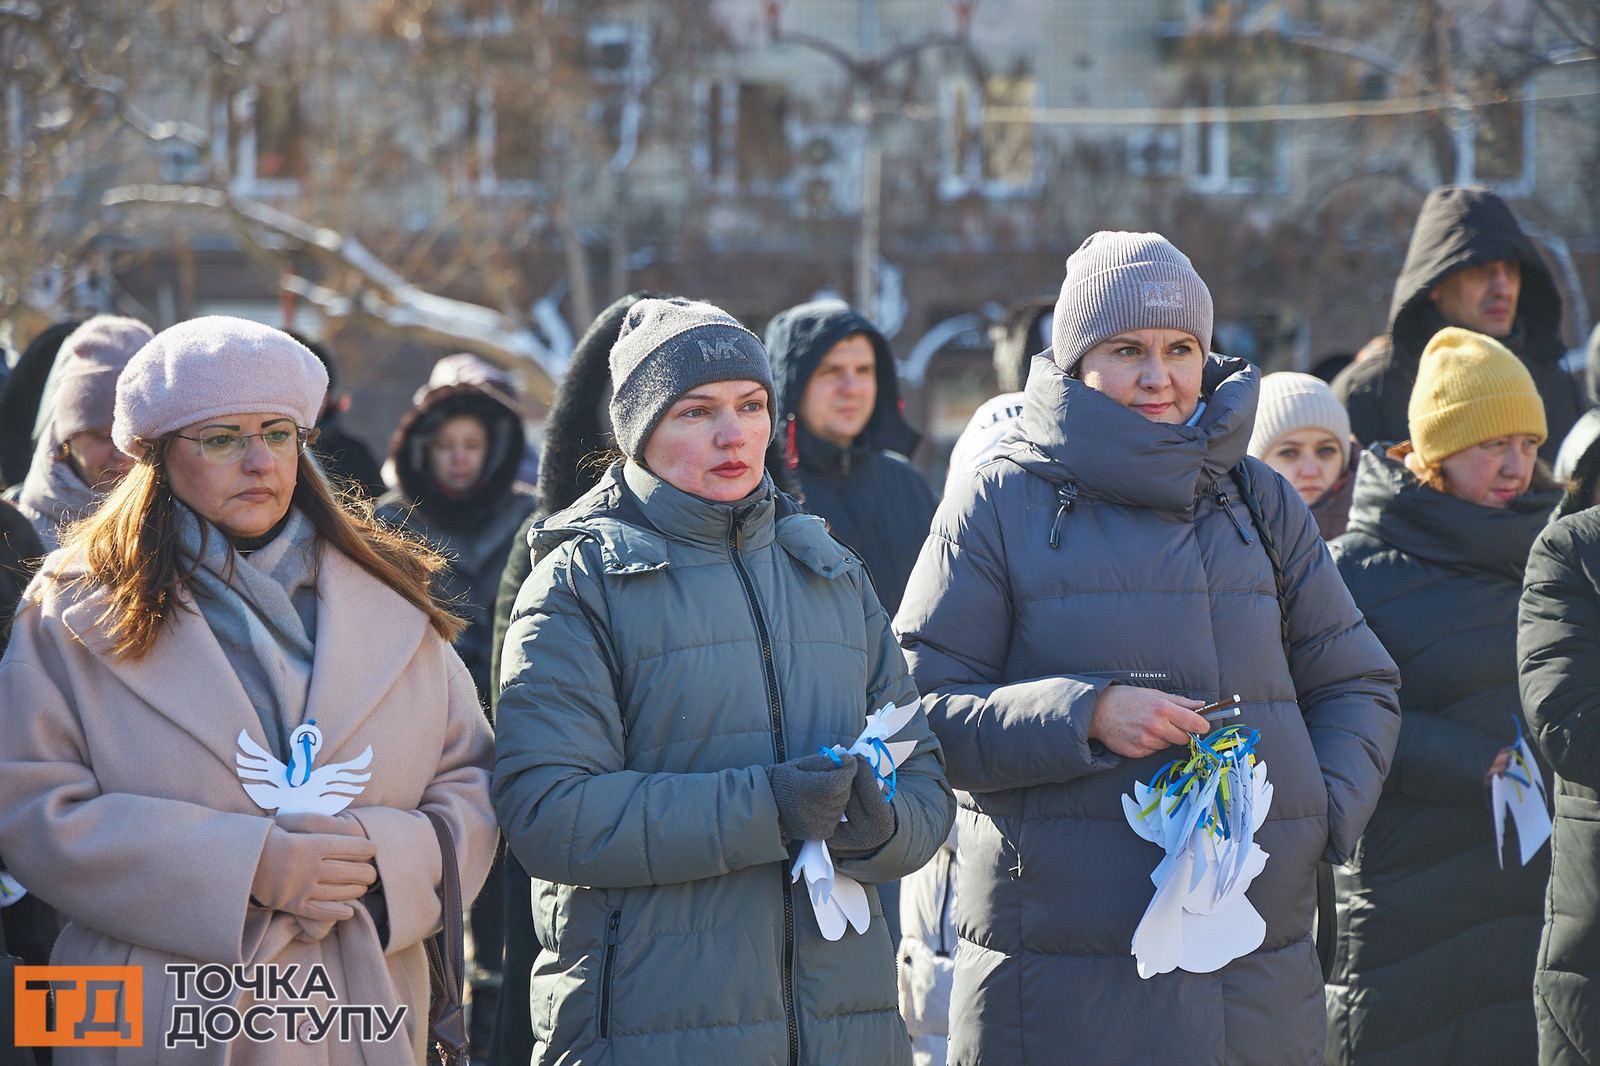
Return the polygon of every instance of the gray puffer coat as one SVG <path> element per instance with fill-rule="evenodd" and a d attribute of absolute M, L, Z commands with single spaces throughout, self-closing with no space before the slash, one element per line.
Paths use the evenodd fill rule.
<path fill-rule="evenodd" d="M 1550 873 L 1533 987 L 1541 1066 L 1589 1066 L 1600 1061 L 1600 834 L 1600 725 L 1596 713 L 1596 694 L 1600 692 L 1600 508 L 1590 508 L 1553 522 L 1539 537 L 1528 560 L 1518 622 L 1520 693 L 1532 745 L 1556 774 Z"/>
<path fill-rule="evenodd" d="M 542 948 L 531 984 L 536 1063 L 751 1064 L 910 1063 L 909 1040 L 897 1008 L 894 958 L 874 886 L 920 868 L 944 841 L 955 809 L 935 739 L 921 713 L 897 736 L 919 742 L 896 776 L 894 836 L 873 855 L 837 866 L 867 886 L 873 918 L 867 934 L 822 939 L 803 886 L 790 884 L 789 860 L 765 766 L 856 739 L 870 710 L 917 696 L 861 561 L 764 479 L 761 491 L 737 505 L 711 504 L 671 487 L 633 463 L 619 464 L 573 506 L 533 528 L 536 564 L 513 609 L 502 671 L 494 797 L 507 842 L 533 878 L 535 928 Z"/>
<path fill-rule="evenodd" d="M 957 910 L 960 934 L 951 1015 L 951 1063 L 1308 1064 L 1320 1060 L 1324 1033 L 1322 984 L 1310 933 L 1317 860 L 1347 858 L 1377 801 L 1399 726 L 1395 666 L 1352 604 L 1305 504 L 1268 466 L 1248 459 L 1262 516 L 1282 559 L 1289 654 L 1272 566 L 1228 471 L 1243 459 L 1258 393 L 1258 372 L 1242 360 L 1209 359 L 1202 392 L 1209 405 L 1193 428 L 1154 423 L 1036 358 L 1017 436 L 942 503 L 895 624 L 958 792 L 962 874 Z M 1087 738 L 1098 695 L 1113 681 L 1148 685 L 1196 699 L 1242 694 L 1241 724 L 1256 729 L 1275 796 L 1257 840 L 1271 857 L 1247 894 L 1268 927 L 1261 948 L 1214 973 L 1138 977 L 1130 941 L 1154 891 L 1149 876 L 1163 854 L 1127 826 L 1120 799 L 1178 752 L 1173 748 L 1139 760 L 1123 760 Z"/>

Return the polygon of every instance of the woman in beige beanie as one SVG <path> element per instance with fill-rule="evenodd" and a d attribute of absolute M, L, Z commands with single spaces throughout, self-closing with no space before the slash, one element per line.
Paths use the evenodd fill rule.
<path fill-rule="evenodd" d="M 19 882 L 70 919 L 52 954 L 55 964 L 141 966 L 145 1049 L 131 1059 L 181 1063 L 411 1065 L 423 1060 L 430 992 L 424 940 L 440 925 L 443 849 L 426 815 L 438 813 L 451 828 L 464 900 L 482 885 L 497 838 L 487 790 L 492 740 L 469 675 L 449 643 L 462 624 L 429 594 L 429 577 L 443 561 L 336 496 L 307 452 L 328 379 L 311 352 L 283 332 L 239 319 L 206 316 L 170 328 L 147 342 L 117 378 L 112 439 L 136 463 L 91 517 L 73 527 L 30 587 L 0 668 L 0 851 Z M 374 1006 L 399 1023 L 359 1045 L 304 1026 L 308 1006 L 325 1018 L 341 1004 Z M 164 1046 L 178 1013 L 249 1012 L 250 1039 Z M 166 970 L 172 964 L 271 967 L 214 1001 Z M 62 1048 L 57 1063 L 130 1061 L 125 1054 Z M 326 972 L 326 985 L 307 982 L 312 970 Z"/>
<path fill-rule="evenodd" d="M 1263 376 L 1254 427 L 1246 453 L 1263 461 L 1286 479 L 1310 508 L 1325 541 L 1345 532 L 1356 466 L 1348 414 L 1327 383 L 1309 374 L 1281 372 Z"/>
<path fill-rule="evenodd" d="M 1539 474 L 1537 452 L 1547 433 L 1544 407 L 1529 372 L 1512 353 L 1488 336 L 1450 327 L 1436 334 L 1424 351 L 1408 412 L 1414 439 L 1394 446 L 1375 445 L 1362 454 L 1347 534 L 1332 544 L 1333 555 L 1355 601 L 1402 670 L 1400 739 L 1381 800 L 1351 864 L 1334 869 L 1339 911 L 1335 970 L 1328 983 L 1329 1041 L 1325 1062 L 1534 1062 L 1536 1048 L 1532 984 L 1551 854 L 1543 848 L 1524 865 L 1514 848 L 1500 856 L 1486 803 L 1487 776 L 1505 768 L 1520 714 L 1516 621 L 1527 558 L 1561 493 Z"/>

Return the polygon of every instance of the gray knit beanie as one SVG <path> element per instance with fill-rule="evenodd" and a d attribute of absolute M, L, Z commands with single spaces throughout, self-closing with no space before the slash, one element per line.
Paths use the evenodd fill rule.
<path fill-rule="evenodd" d="M 283 331 L 252 321 L 226 316 L 204 316 L 179 323 L 155 335 L 126 366 L 117 382 L 113 438 L 119 449 L 138 460 L 146 450 L 135 441 L 154 442 L 166 434 L 196 422 L 229 414 L 279 414 L 293 419 L 300 428 L 314 428 L 326 393 L 329 378 L 322 364 L 310 350 Z"/>
<path fill-rule="evenodd" d="M 1213 305 L 1209 291 L 1186 256 L 1160 234 L 1102 231 L 1091 235 L 1067 261 L 1066 274 L 1055 310 L 1052 337 L 1054 359 L 1063 370 L 1073 371 L 1087 350 L 1124 330 L 1167 328 L 1183 330 L 1195 336 L 1208 353 L 1212 347 Z"/>
<path fill-rule="evenodd" d="M 766 387 L 770 412 L 775 392 L 767 352 L 758 338 L 729 314 L 712 305 L 678 298 L 638 300 L 627 312 L 609 358 L 613 396 L 609 408 L 618 445 L 628 457 L 639 461 L 649 436 L 669 408 L 688 391 L 705 384 L 734 380 L 751 380 Z"/>
<path fill-rule="evenodd" d="M 1345 460 L 1349 458 L 1351 430 L 1348 414 L 1327 383 L 1312 375 L 1294 372 L 1275 372 L 1261 378 L 1255 423 L 1246 453 L 1261 460 L 1275 441 L 1290 433 L 1312 428 L 1324 430 L 1336 438 L 1345 449 Z"/>
<path fill-rule="evenodd" d="M 112 425 L 118 375 L 129 361 L 153 336 L 152 330 L 137 319 L 97 314 L 70 333 L 61 346 L 58 357 L 63 369 L 55 398 L 55 436 L 62 442 L 79 432 L 108 429 Z"/>

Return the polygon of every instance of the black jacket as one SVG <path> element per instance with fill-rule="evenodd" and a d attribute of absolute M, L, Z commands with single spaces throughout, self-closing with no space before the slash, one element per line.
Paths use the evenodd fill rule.
<path fill-rule="evenodd" d="M 1479 187 L 1443 186 L 1430 193 L 1422 206 L 1392 298 L 1389 325 L 1392 343 L 1388 352 L 1351 365 L 1334 380 L 1333 389 L 1349 410 L 1353 434 L 1364 444 L 1409 439 L 1408 404 L 1423 349 L 1437 331 L 1449 325 L 1429 298 L 1429 292 L 1447 276 L 1469 266 L 1490 260 L 1515 259 L 1521 264 L 1521 286 L 1513 334 L 1503 341 L 1526 365 L 1545 403 L 1549 434 L 1540 454 L 1552 460 L 1563 438 L 1586 406 L 1576 381 L 1560 363 L 1566 352 L 1561 339 L 1561 300 L 1556 284 L 1534 245 L 1500 197 Z"/>
<path fill-rule="evenodd" d="M 1499 750 L 1516 738 L 1517 690 L 1516 616 L 1525 559 L 1560 494 L 1552 489 L 1531 491 L 1505 510 L 1481 507 L 1424 486 L 1376 446 L 1361 455 L 1348 533 L 1331 546 L 1341 574 L 1370 626 L 1401 668 L 1401 734 L 1380 801 L 1349 865 L 1334 869 L 1338 915 L 1335 969 L 1326 989 L 1329 1022 L 1326 1063 L 1528 1063 L 1534 1055 L 1534 1018 L 1529 998 L 1551 852 L 1544 848 L 1523 868 L 1513 853 L 1499 869 L 1483 777 Z"/>
<path fill-rule="evenodd" d="M 365 495 L 374 499 L 381 497 L 385 490 L 379 464 L 366 444 L 353 435 L 345 431 L 337 413 L 331 411 L 317 424 L 321 434 L 313 449 L 324 470 L 335 480 L 346 484 L 353 483 Z"/>
<path fill-rule="evenodd" d="M 1600 1061 L 1600 884 L 1595 875 L 1600 866 L 1600 722 L 1593 710 L 1600 685 L 1600 509 L 1589 509 L 1554 522 L 1540 536 L 1529 559 L 1519 615 L 1518 647 L 1522 703 L 1533 747 L 1556 773 L 1552 846 L 1557 860 L 1549 881 L 1545 920 L 1534 978 L 1534 1010 L 1538 1020 L 1539 1062 L 1545 1066 L 1580 1066 Z"/>
<path fill-rule="evenodd" d="M 910 573 L 930 526 L 937 499 L 925 478 L 906 460 L 921 438 L 902 416 L 895 364 L 886 339 L 868 320 L 838 301 L 821 301 L 796 306 L 777 315 L 768 325 L 765 339 L 776 385 L 780 432 L 770 464 L 789 468 L 796 476 L 806 509 L 826 519 L 834 536 L 855 550 L 867 564 L 880 599 L 891 616 L 897 611 Z M 868 337 L 876 353 L 877 395 L 874 411 L 864 431 L 849 447 L 841 448 L 810 434 L 797 418 L 801 397 L 813 373 L 834 344 L 857 333 Z"/>
<path fill-rule="evenodd" d="M 8 486 L 21 484 L 29 469 L 35 448 L 33 432 L 46 383 L 62 343 L 82 322 L 68 321 L 53 325 L 42 332 L 25 348 L 0 391 L 0 482 Z"/>

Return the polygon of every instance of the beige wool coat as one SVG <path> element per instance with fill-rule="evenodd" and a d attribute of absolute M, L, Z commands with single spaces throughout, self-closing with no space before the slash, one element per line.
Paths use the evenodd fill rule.
<path fill-rule="evenodd" d="M 57 1062 L 295 1064 L 416 1063 L 423 1055 L 430 984 L 422 941 L 440 925 L 440 848 L 423 808 L 439 811 L 453 829 L 464 898 L 470 902 L 486 877 L 498 835 L 487 791 L 493 742 L 465 667 L 420 611 L 326 543 L 320 554 L 315 655 L 306 708 L 326 738 L 314 765 L 351 760 L 372 746 L 371 778 L 348 809 L 376 845 L 376 862 L 387 912 L 387 943 L 364 906 L 320 941 L 297 940 L 297 919 L 250 904 L 252 882 L 271 822 L 242 789 L 234 764 L 241 729 L 270 751 L 243 688 L 203 617 L 195 609 L 176 611 L 150 652 L 139 662 L 112 658 L 96 621 L 104 591 L 38 581 L 20 612 L 0 672 L 0 851 L 14 876 L 71 920 L 53 952 L 53 965 L 142 965 L 145 1033 L 142 1048 L 58 1053 Z M 314 963 L 326 969 L 341 1004 L 408 1005 L 405 1031 L 386 1043 L 339 1043 L 338 1032 L 316 1044 L 280 1040 L 163 1048 L 177 986 L 164 973 L 168 963 L 299 964 L 301 983 Z M 59 551 L 46 559 L 45 572 L 73 576 L 79 565 Z M 232 1000 L 241 1011 L 255 1002 L 247 990 Z M 191 987 L 186 1004 L 206 1006 Z"/>

